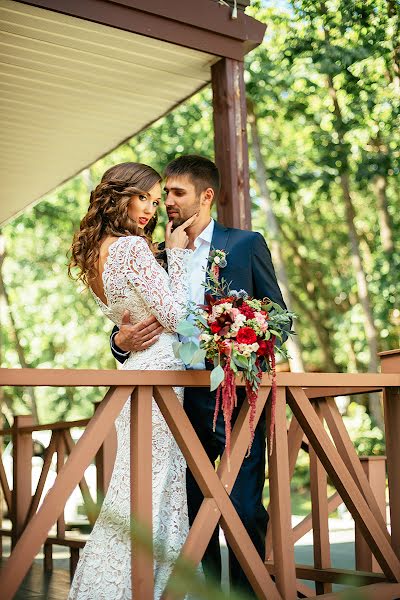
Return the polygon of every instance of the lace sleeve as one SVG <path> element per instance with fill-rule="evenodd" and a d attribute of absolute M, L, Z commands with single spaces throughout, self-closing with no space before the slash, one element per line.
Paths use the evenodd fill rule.
<path fill-rule="evenodd" d="M 145 240 L 137 236 L 127 238 L 125 262 L 126 275 L 129 282 L 141 295 L 162 326 L 169 331 L 175 331 L 179 321 L 187 314 L 189 296 L 188 260 L 193 251 L 179 249 L 167 250 L 168 264 L 171 271 L 169 275 L 169 283 L 165 272 L 156 260 Z"/>

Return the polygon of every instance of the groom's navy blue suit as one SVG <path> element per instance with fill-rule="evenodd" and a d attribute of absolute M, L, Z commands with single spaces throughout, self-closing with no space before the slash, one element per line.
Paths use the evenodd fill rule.
<path fill-rule="evenodd" d="M 227 266 L 219 271 L 221 276 L 230 284 L 230 288 L 237 290 L 244 289 L 249 295 L 259 299 L 267 297 L 285 308 L 285 304 L 277 282 L 270 254 L 263 237 L 258 233 L 225 227 L 216 222 L 210 248 L 225 250 L 227 257 Z M 262 496 L 265 474 L 265 419 L 261 418 L 256 430 L 250 456 L 244 460 L 231 494 L 231 499 L 263 561 L 265 553 L 265 538 L 268 520 L 268 515 L 262 503 Z M 219 414 L 215 431 L 213 431 L 213 419 L 215 403 L 215 393 L 203 388 L 186 388 L 184 396 L 184 408 L 210 459 L 213 463 L 225 449 L 225 430 L 222 412 Z M 220 579 L 221 561 L 217 527 L 209 544 L 202 563 L 206 574 L 211 573 Z M 190 524 L 192 523 L 204 498 L 191 472 L 187 471 L 187 492 Z M 230 572 L 232 585 L 236 589 L 242 589 L 255 597 L 247 580 L 233 552 L 230 550 Z M 244 398 L 244 388 L 239 388 L 238 393 L 238 406 L 233 415 L 233 423 L 236 418 Z M 118 355 L 114 354 L 117 359 L 122 360 Z M 114 328 L 113 333 L 118 330 Z"/>

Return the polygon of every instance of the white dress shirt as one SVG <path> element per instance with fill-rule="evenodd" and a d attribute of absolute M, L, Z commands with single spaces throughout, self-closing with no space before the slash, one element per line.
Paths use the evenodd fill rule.
<path fill-rule="evenodd" d="M 214 221 L 213 218 L 207 226 L 194 241 L 194 250 L 190 264 L 190 290 L 189 294 L 190 300 L 196 304 L 203 304 L 205 291 L 204 284 L 206 276 L 206 270 L 211 246 L 211 242 L 214 229 Z"/>
<path fill-rule="evenodd" d="M 206 271 L 214 228 L 214 221 L 212 218 L 210 222 L 194 241 L 194 250 L 191 258 L 189 276 L 190 280 L 189 297 L 190 301 L 196 305 L 204 304 Z M 205 365 L 204 361 L 188 368 L 197 369 L 204 369 Z M 180 336 L 181 341 L 188 341 L 191 339 Z"/>

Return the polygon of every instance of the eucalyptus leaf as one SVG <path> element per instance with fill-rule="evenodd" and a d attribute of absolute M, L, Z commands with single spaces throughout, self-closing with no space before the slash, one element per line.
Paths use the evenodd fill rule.
<path fill-rule="evenodd" d="M 235 354 L 232 355 L 233 360 L 238 367 L 244 369 L 246 369 L 248 366 L 248 359 L 245 357 L 241 355 Z"/>
<path fill-rule="evenodd" d="M 219 385 L 224 381 L 224 371 L 220 364 L 211 371 L 210 380 L 210 390 L 212 391 L 216 390 Z"/>
<path fill-rule="evenodd" d="M 175 343 L 174 341 L 172 345 L 175 357 L 180 358 L 180 347 L 182 344 L 182 342 L 180 342 L 176 341 Z"/>
<path fill-rule="evenodd" d="M 206 356 L 206 350 L 199 348 L 194 354 L 190 362 L 190 366 L 193 366 L 204 361 Z"/>
<path fill-rule="evenodd" d="M 204 317 L 200 315 L 196 315 L 196 321 L 200 323 L 205 326 L 207 326 L 207 321 Z"/>
<path fill-rule="evenodd" d="M 198 346 L 193 342 L 190 342 L 186 343 L 182 343 L 180 347 L 179 354 L 179 355 L 181 359 L 184 363 L 186 365 L 190 365 L 193 357 L 196 353 L 198 350 Z"/>
<path fill-rule="evenodd" d="M 183 336 L 188 337 L 194 336 L 198 334 L 198 331 L 196 327 L 191 322 L 184 320 L 186 321 L 181 321 L 178 325 L 176 329 L 177 333 Z"/>
<path fill-rule="evenodd" d="M 230 362 L 230 367 L 232 371 L 236 374 L 238 371 L 238 369 L 233 359 L 231 359 Z"/>

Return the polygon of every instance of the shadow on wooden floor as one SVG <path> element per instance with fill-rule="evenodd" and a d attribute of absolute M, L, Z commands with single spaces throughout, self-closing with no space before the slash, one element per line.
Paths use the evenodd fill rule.
<path fill-rule="evenodd" d="M 69 572 L 61 569 L 56 569 L 51 573 L 48 574 L 44 573 L 42 565 L 38 564 L 33 564 L 16 595 L 14 596 L 14 600 L 67 600 L 70 584 Z"/>

